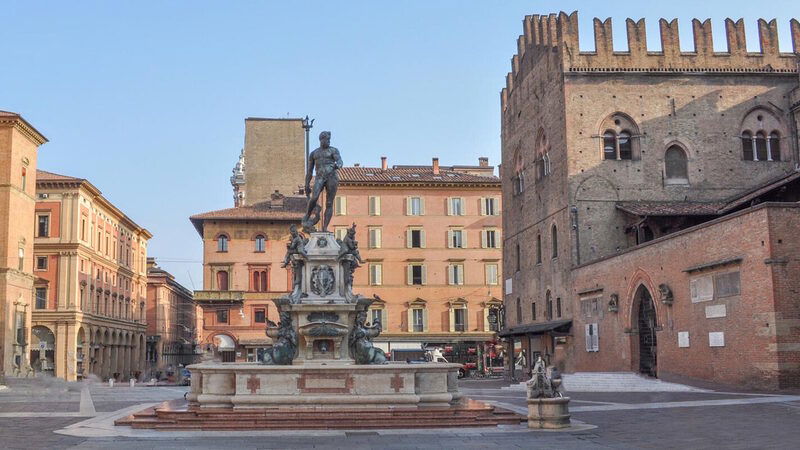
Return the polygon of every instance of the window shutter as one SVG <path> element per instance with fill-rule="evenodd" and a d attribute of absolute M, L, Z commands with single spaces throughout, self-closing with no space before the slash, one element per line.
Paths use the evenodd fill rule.
<path fill-rule="evenodd" d="M 407 285 L 412 285 L 413 283 L 413 266 L 411 265 L 407 265 Z"/>
<path fill-rule="evenodd" d="M 453 232 L 452 230 L 448 230 L 447 233 L 447 248 L 453 248 Z"/>
<path fill-rule="evenodd" d="M 341 215 L 346 215 L 347 213 L 347 197 L 343 196 L 339 198 L 341 198 Z"/>
<path fill-rule="evenodd" d="M 381 312 L 381 322 L 382 326 L 381 330 L 383 331 L 387 331 L 388 329 L 388 316 L 386 308 L 385 307 L 380 310 Z"/>
<path fill-rule="evenodd" d="M 455 310 L 453 307 L 449 308 L 449 331 L 451 332 L 455 332 Z"/>
<path fill-rule="evenodd" d="M 463 265 L 457 265 L 456 268 L 459 273 L 458 282 L 459 285 L 463 285 L 465 280 L 463 279 L 465 278 L 464 267 Z"/>
<path fill-rule="evenodd" d="M 426 248 L 426 237 L 425 232 L 426 231 L 422 230 L 420 232 L 420 238 L 421 248 Z"/>
<path fill-rule="evenodd" d="M 448 216 L 452 216 L 453 214 L 453 207 L 452 209 L 453 203 L 453 199 L 452 197 L 448 197 L 446 198 L 447 210 L 447 214 Z"/>
<path fill-rule="evenodd" d="M 469 331 L 469 311 L 465 304 L 464 311 L 464 331 L 467 332 Z"/>
<path fill-rule="evenodd" d="M 407 331 L 412 333 L 413 329 L 413 310 L 410 306 L 407 312 Z"/>
<path fill-rule="evenodd" d="M 467 234 L 468 234 L 466 229 L 462 229 L 461 232 L 461 248 L 468 248 Z"/>
<path fill-rule="evenodd" d="M 465 216 L 463 215 L 467 215 L 466 208 L 466 203 L 464 198 L 462 197 L 460 197 L 460 215 Z"/>
<path fill-rule="evenodd" d="M 375 196 L 376 204 L 376 215 L 380 215 L 382 214 L 381 209 L 381 198 L 382 197 L 378 196 L 376 198 Z"/>
<path fill-rule="evenodd" d="M 382 285 L 382 264 L 377 264 L 376 266 L 375 264 L 376 272 L 376 284 L 378 285 Z"/>
<path fill-rule="evenodd" d="M 427 308 L 423 308 L 423 330 L 424 332 L 428 332 L 429 328 L 428 319 L 428 313 Z"/>
<path fill-rule="evenodd" d="M 599 331 L 598 324 L 594 323 L 592 329 L 593 327 L 592 342 L 592 348 L 595 352 L 599 351 Z"/>
<path fill-rule="evenodd" d="M 455 266 L 451 264 L 452 265 L 448 265 L 448 283 L 449 285 L 453 285 L 454 283 L 454 270 Z"/>
<path fill-rule="evenodd" d="M 411 204 L 412 204 L 411 197 L 409 196 L 407 197 L 406 198 L 406 215 L 408 216 L 412 215 L 412 211 Z"/>
<path fill-rule="evenodd" d="M 420 201 L 420 215 L 425 215 L 425 204 L 424 197 L 419 197 Z"/>
<path fill-rule="evenodd" d="M 481 230 L 481 248 L 487 248 L 488 244 L 487 243 L 487 234 L 488 234 L 486 230 Z"/>
<path fill-rule="evenodd" d="M 406 246 L 407 248 L 411 248 L 412 246 L 412 231 L 411 229 L 407 229 L 406 234 Z"/>
<path fill-rule="evenodd" d="M 427 284 L 427 269 L 426 265 L 422 265 L 422 284 L 425 285 Z"/>
<path fill-rule="evenodd" d="M 382 244 L 382 231 L 379 227 L 374 230 L 376 234 L 376 244 L 375 248 L 381 248 Z"/>
<path fill-rule="evenodd" d="M 486 202 L 486 198 L 481 197 L 479 200 L 480 210 L 480 215 L 484 216 L 487 215 Z"/>
<path fill-rule="evenodd" d="M 491 331 L 489 325 L 488 317 L 489 307 L 487 306 L 483 308 L 483 331 L 486 332 Z"/>
<path fill-rule="evenodd" d="M 591 352 L 592 350 L 592 343 L 591 328 L 591 324 L 585 324 L 585 348 L 587 352 Z"/>

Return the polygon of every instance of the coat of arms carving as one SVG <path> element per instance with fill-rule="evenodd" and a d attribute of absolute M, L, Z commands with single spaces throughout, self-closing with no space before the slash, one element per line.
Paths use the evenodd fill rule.
<path fill-rule="evenodd" d="M 319 265 L 312 269 L 310 284 L 311 291 L 319 296 L 324 297 L 334 292 L 335 282 L 335 277 L 333 269 L 327 265 Z"/>

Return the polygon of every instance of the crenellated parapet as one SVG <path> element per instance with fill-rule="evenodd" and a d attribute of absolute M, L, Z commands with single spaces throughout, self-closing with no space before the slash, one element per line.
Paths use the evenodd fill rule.
<path fill-rule="evenodd" d="M 681 51 L 678 24 L 678 20 L 659 19 L 660 51 L 649 51 L 647 47 L 647 36 L 644 18 L 637 21 L 626 19 L 628 49 L 624 51 L 614 51 L 612 32 L 612 20 L 594 18 L 593 23 L 595 51 L 581 51 L 579 46 L 578 11 L 569 14 L 529 15 L 523 21 L 523 34 L 517 39 L 517 54 L 512 57 L 512 69 L 506 77 L 506 86 L 501 93 L 501 101 L 504 107 L 516 79 L 520 78 L 528 64 L 535 64 L 545 53 L 556 53 L 561 61 L 564 72 L 674 72 L 797 73 L 800 50 L 800 23 L 795 19 L 790 20 L 792 52 L 780 52 L 776 20 L 758 19 L 760 52 L 747 52 L 744 20 L 725 19 L 727 52 L 715 52 L 711 20 L 692 20 L 694 51 Z"/>

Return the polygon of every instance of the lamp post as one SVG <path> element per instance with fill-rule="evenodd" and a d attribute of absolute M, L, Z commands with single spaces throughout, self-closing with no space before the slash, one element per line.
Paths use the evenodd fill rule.
<path fill-rule="evenodd" d="M 309 146 L 309 142 L 310 131 L 313 127 L 314 119 L 309 119 L 308 115 L 302 120 L 302 126 L 305 131 L 305 166 L 304 168 L 306 178 L 308 174 Z M 307 196 L 309 194 L 304 192 Z"/>

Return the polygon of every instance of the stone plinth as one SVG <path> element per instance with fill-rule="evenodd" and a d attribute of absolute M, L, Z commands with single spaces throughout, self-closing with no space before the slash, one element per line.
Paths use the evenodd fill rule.
<path fill-rule="evenodd" d="M 291 406 L 299 408 L 341 408 L 356 407 L 360 408 L 411 407 L 448 407 L 459 402 L 461 398 L 457 385 L 458 364 L 433 363 L 421 364 L 393 363 L 377 365 L 357 365 L 338 362 L 284 366 L 271 366 L 254 363 L 213 363 L 209 362 L 187 366 L 191 373 L 191 391 L 187 396 L 191 406 L 198 406 L 202 408 L 232 408 L 236 409 L 284 407 Z"/>
<path fill-rule="evenodd" d="M 566 428 L 570 426 L 570 416 L 568 408 L 570 397 L 557 397 L 555 398 L 544 398 L 528 399 L 528 427 L 540 429 L 555 429 Z"/>

